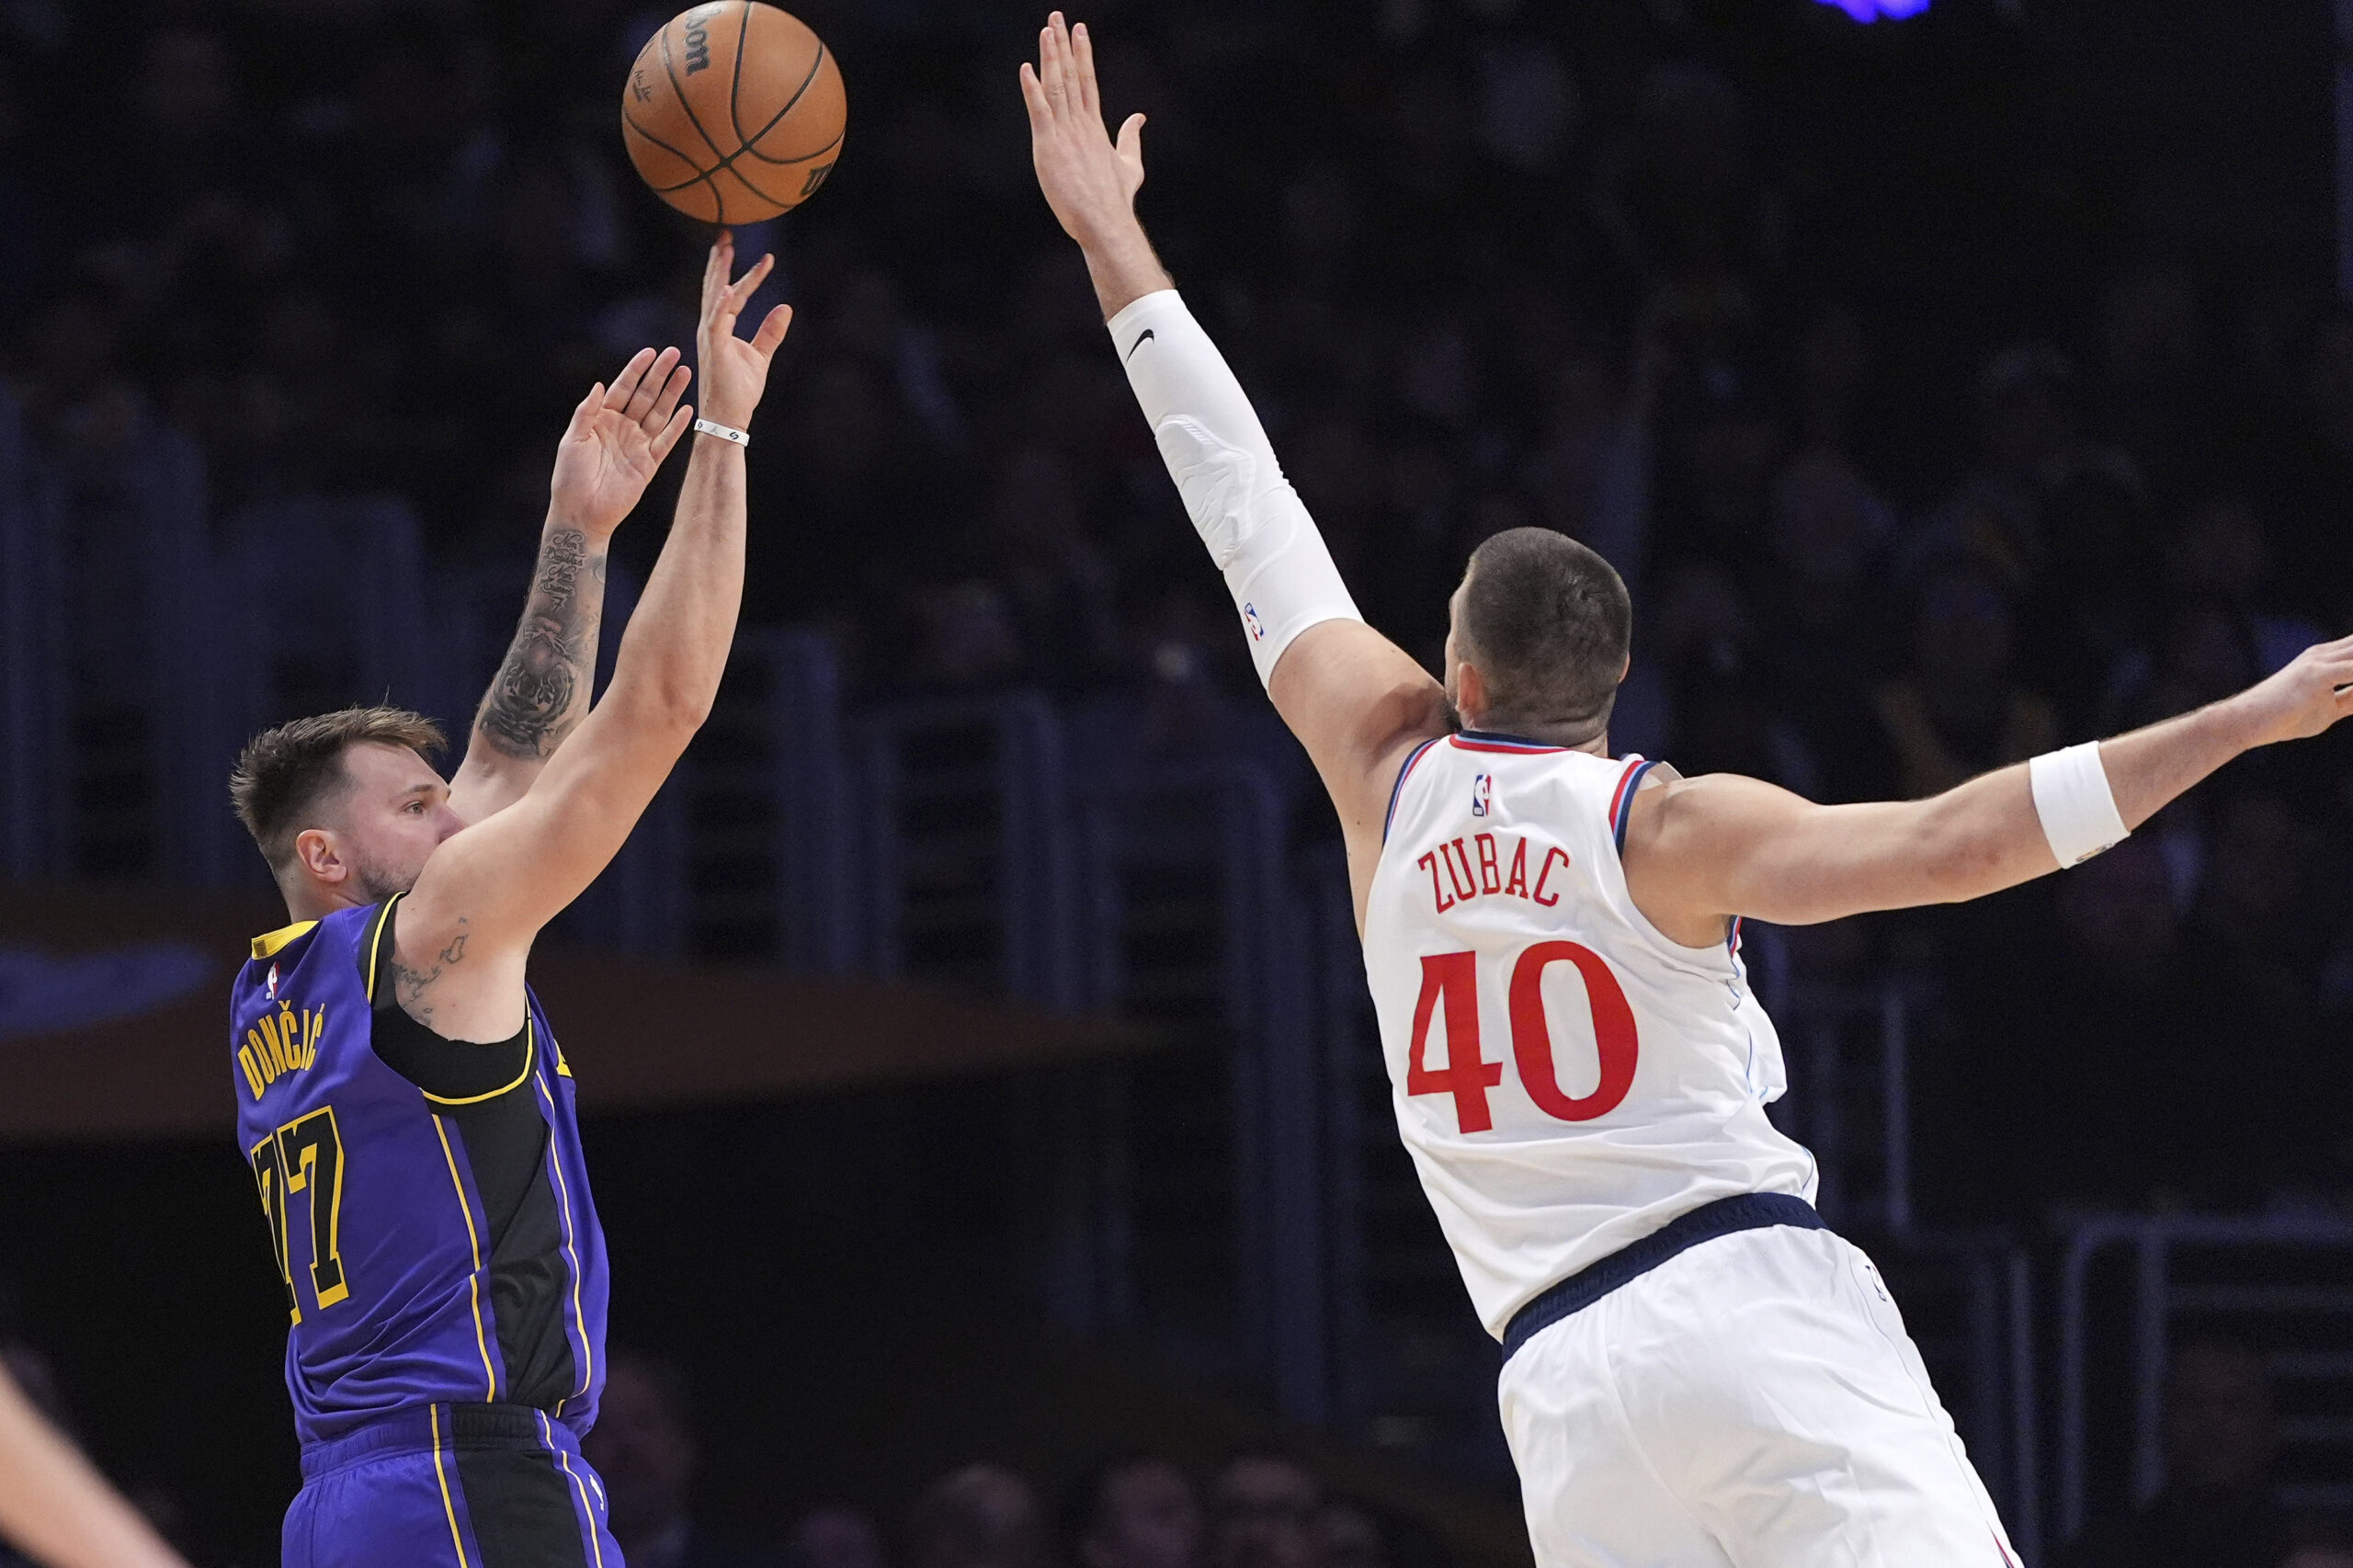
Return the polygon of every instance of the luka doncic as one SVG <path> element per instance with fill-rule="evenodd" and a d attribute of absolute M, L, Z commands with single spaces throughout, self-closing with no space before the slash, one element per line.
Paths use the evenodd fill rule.
<path fill-rule="evenodd" d="M 745 432 L 790 319 L 781 306 L 745 341 L 735 317 L 770 267 L 767 257 L 734 281 L 733 243 L 722 232 L 706 267 L 698 347 L 702 418 L 679 403 L 689 376 L 676 350 L 645 351 L 579 404 L 559 446 L 539 565 L 518 635 L 478 713 L 462 766 L 447 784 L 426 759 L 440 739 L 428 721 L 393 709 L 356 709 L 280 725 L 247 745 L 232 783 L 233 803 L 270 864 L 294 924 L 258 938 L 234 988 L 231 1040 L 241 1138 L 266 1218 L 291 1324 L 285 1369 L 301 1444 L 303 1485 L 284 1523 L 288 1567 L 620 1568 L 599 1483 L 579 1454 L 602 1388 L 607 1265 L 576 1129 L 572 1071 L 525 974 L 532 939 L 608 864 L 709 711 L 740 605 L 745 525 Z M 622 642 L 609 689 L 589 704 L 608 539 L 690 423 L 697 433 L 674 524 Z"/>

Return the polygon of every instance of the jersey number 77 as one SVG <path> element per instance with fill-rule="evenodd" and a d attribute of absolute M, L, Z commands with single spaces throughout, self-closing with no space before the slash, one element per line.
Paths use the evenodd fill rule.
<path fill-rule="evenodd" d="M 1636 1023 L 1621 985 L 1600 956 L 1573 940 L 1547 940 L 1524 949 L 1514 964 L 1507 995 L 1513 1058 L 1521 1082 L 1537 1108 L 1557 1119 L 1577 1123 L 1602 1117 L 1622 1102 L 1631 1085 L 1639 1052 Z M 1485 1060 L 1482 1044 L 1475 952 L 1464 951 L 1422 957 L 1423 983 L 1415 1013 L 1405 1083 L 1407 1096 L 1452 1095 L 1461 1132 L 1487 1131 L 1494 1126 L 1487 1091 L 1501 1082 L 1502 1063 Z M 1544 971 L 1554 962 L 1572 962 L 1584 979 L 1599 1063 L 1599 1082 L 1589 1095 L 1574 1097 L 1560 1087 L 1542 992 Z M 1442 1000 L 1448 1065 L 1433 1070 L 1427 1062 L 1430 1026 Z"/>

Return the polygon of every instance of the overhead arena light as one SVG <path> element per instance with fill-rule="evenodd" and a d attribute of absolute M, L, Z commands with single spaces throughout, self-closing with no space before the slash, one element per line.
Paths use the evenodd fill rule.
<path fill-rule="evenodd" d="M 1858 22 L 1870 23 L 1882 18 L 1902 19 L 1926 12 L 1932 0 L 1817 0 L 1821 4 L 1835 6 Z"/>

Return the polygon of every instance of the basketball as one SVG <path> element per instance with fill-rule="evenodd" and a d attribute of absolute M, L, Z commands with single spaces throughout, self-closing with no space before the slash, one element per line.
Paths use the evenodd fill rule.
<path fill-rule="evenodd" d="M 678 210 L 698 221 L 732 225 L 766 220 L 798 205 L 819 188 L 834 166 L 846 128 L 845 87 L 835 60 L 812 29 L 793 16 L 756 0 L 717 0 L 680 13 L 645 42 L 631 71 L 622 99 L 623 138 L 633 166 L 655 194 Z"/>

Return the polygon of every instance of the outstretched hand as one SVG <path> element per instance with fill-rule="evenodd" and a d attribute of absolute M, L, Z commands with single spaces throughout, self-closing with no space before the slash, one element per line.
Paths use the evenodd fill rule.
<path fill-rule="evenodd" d="M 2241 695 L 2237 700 L 2253 708 L 2262 744 L 2316 736 L 2353 712 L 2353 636 L 2308 648 L 2287 665 Z"/>
<path fill-rule="evenodd" d="M 1083 249 L 1106 321 L 1143 295 L 1175 287 L 1154 254 L 1134 212 L 1134 198 L 1144 178 L 1141 145 L 1143 114 L 1130 115 L 1114 142 L 1105 129 L 1090 38 L 1084 24 L 1071 29 L 1058 10 L 1040 34 L 1040 59 L 1035 68 L 1025 62 L 1019 73 L 1032 133 L 1033 161 L 1042 192 L 1063 229 Z"/>
<path fill-rule="evenodd" d="M 1090 38 L 1084 23 L 1071 29 L 1059 11 L 1052 13 L 1040 36 L 1040 60 L 1034 68 L 1025 61 L 1019 73 L 1031 129 L 1033 161 L 1041 189 L 1063 230 L 1084 246 L 1102 239 L 1109 227 L 1131 217 L 1134 198 L 1144 178 L 1141 142 L 1145 116 L 1133 113 L 1122 123 L 1116 142 L 1106 131 Z"/>
<path fill-rule="evenodd" d="M 774 266 L 773 255 L 765 255 L 740 278 L 733 278 L 734 254 L 732 233 L 722 229 L 710 250 L 703 280 L 698 342 L 704 417 L 734 428 L 745 430 L 762 396 L 772 357 L 785 338 L 792 317 L 790 306 L 781 304 L 772 309 L 748 341 L 736 335 L 737 318 Z"/>
<path fill-rule="evenodd" d="M 676 348 L 646 349 L 633 356 L 609 386 L 598 382 L 578 404 L 560 442 L 551 484 L 552 509 L 564 520 L 600 540 L 610 535 L 635 506 L 659 466 L 690 423 L 693 410 L 678 403 L 691 377 Z"/>

